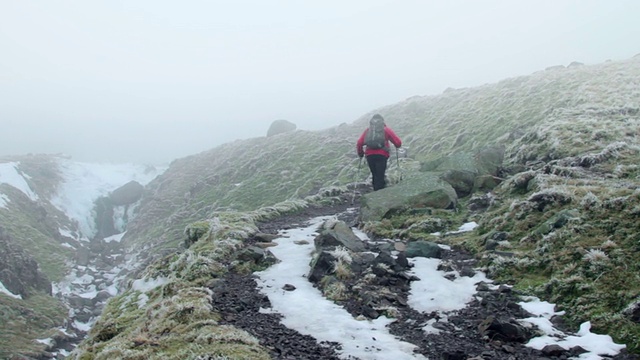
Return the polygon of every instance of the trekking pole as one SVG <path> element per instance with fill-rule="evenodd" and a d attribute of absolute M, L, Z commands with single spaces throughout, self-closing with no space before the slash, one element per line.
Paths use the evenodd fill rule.
<path fill-rule="evenodd" d="M 398 171 L 400 175 L 400 177 L 399 181 L 402 181 L 403 176 L 402 173 L 399 162 L 398 148 L 396 146 L 396 153 L 397 165 Z"/>
<path fill-rule="evenodd" d="M 357 182 L 360 177 L 360 171 L 363 157 L 360 157 L 357 174 L 356 181 L 354 182 L 354 186 L 352 198 L 351 203 L 353 205 L 355 200 L 356 192 Z"/>

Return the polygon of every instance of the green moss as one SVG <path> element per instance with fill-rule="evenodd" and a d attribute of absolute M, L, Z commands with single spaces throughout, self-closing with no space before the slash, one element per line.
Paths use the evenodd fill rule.
<path fill-rule="evenodd" d="M 34 292 L 32 296 L 24 300 L 16 299 L 0 294 L 0 314 L 2 314 L 2 321 L 0 321 L 0 354 L 7 358 L 29 355 L 36 357 L 41 352 L 45 350 L 46 346 L 35 341 L 38 339 L 45 339 L 56 335 L 60 332 L 55 328 L 63 326 L 68 311 L 65 306 L 57 300 L 43 293 Z"/>

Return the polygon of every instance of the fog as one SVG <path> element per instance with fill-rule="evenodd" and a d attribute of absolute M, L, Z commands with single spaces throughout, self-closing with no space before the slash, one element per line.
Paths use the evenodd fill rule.
<path fill-rule="evenodd" d="M 273 119 L 288 119 L 301 129 L 315 130 L 352 122 L 368 111 L 418 95 L 437 95 L 447 88 L 475 86 L 541 70 L 549 66 L 577 61 L 588 64 L 627 59 L 639 53 L 640 23 L 640 1 L 541 0 L 499 1 L 480 0 L 434 1 L 240 1 L 66 1 L 0 0 L 0 155 L 35 153 L 64 153 L 79 161 L 97 161 L 163 163 L 235 140 L 265 135 Z"/>

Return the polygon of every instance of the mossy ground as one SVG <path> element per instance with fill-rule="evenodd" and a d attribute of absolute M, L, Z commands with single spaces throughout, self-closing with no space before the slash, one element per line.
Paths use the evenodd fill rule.
<path fill-rule="evenodd" d="M 36 356 L 46 349 L 46 345 L 35 340 L 56 337 L 61 332 L 55 328 L 62 327 L 67 316 L 68 309 L 57 300 L 46 294 L 33 291 L 33 295 L 24 300 L 16 299 L 0 294 L 0 312 L 2 320 L 0 324 L 0 357 L 5 358 L 11 358 L 15 356 L 30 354 Z"/>

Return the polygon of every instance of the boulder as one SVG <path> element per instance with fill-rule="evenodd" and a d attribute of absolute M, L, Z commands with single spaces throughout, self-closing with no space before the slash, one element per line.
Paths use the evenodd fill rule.
<path fill-rule="evenodd" d="M 109 194 L 109 198 L 114 206 L 120 206 L 129 205 L 134 203 L 138 201 L 142 196 L 144 187 L 139 183 L 135 181 L 130 181 L 115 190 Z"/>
<path fill-rule="evenodd" d="M 453 187 L 449 184 L 441 179 L 437 173 L 429 172 L 425 173 L 417 173 L 410 178 L 394 186 L 370 193 L 362 197 L 361 202 L 360 220 L 363 222 L 372 221 L 378 221 L 397 211 L 414 208 L 433 208 L 444 209 L 454 207 L 457 201 L 457 196 Z"/>
<path fill-rule="evenodd" d="M 288 132 L 295 131 L 297 127 L 296 125 L 286 120 L 281 119 L 279 120 L 275 120 L 270 126 L 267 133 L 267 137 L 270 137 L 279 134 Z"/>
<path fill-rule="evenodd" d="M 329 253 L 324 251 L 318 255 L 312 263 L 310 269 L 308 276 L 309 282 L 316 283 L 322 280 L 324 276 L 328 275 L 333 273 L 334 269 L 334 263 L 337 261 L 335 257 Z"/>
<path fill-rule="evenodd" d="M 257 246 L 249 246 L 249 247 L 242 249 L 236 254 L 236 258 L 241 261 L 255 265 L 259 267 L 267 267 L 274 264 L 278 261 L 273 254 L 269 251 L 261 248 Z"/>
<path fill-rule="evenodd" d="M 406 253 L 407 258 L 421 257 L 430 258 L 441 258 L 442 250 L 436 243 L 431 242 L 422 240 L 410 242 L 407 246 Z"/>
<path fill-rule="evenodd" d="M 105 238 L 114 235 L 118 233 L 115 228 L 114 221 L 114 207 L 112 202 L 109 197 L 101 197 L 96 199 L 94 203 L 94 210 L 96 215 L 95 219 L 96 229 L 96 236 L 101 238 Z"/>
<path fill-rule="evenodd" d="M 342 246 L 354 252 L 361 252 L 365 250 L 365 246 L 361 239 L 357 237 L 346 223 L 342 221 L 337 221 L 328 228 L 323 229 L 318 236 L 314 240 L 315 248 L 319 250 L 333 247 Z"/>
<path fill-rule="evenodd" d="M 524 343 L 533 337 L 532 333 L 529 329 L 512 319 L 498 319 L 492 316 L 490 316 L 478 326 L 478 330 L 482 336 L 487 336 L 492 339 L 507 342 L 515 342 Z"/>
<path fill-rule="evenodd" d="M 435 172 L 440 174 L 441 179 L 448 183 L 455 189 L 456 193 L 459 198 L 465 197 L 478 190 L 485 191 L 489 191 L 499 184 L 499 180 L 497 176 L 502 166 L 504 155 L 504 147 L 487 147 L 474 152 L 461 152 L 429 162 L 421 164 L 421 171 L 428 172 Z"/>
<path fill-rule="evenodd" d="M 0 280 L 8 291 L 16 295 L 20 295 L 24 298 L 30 297 L 33 289 L 41 291 L 51 295 L 52 291 L 51 283 L 44 274 L 40 272 L 38 263 L 21 247 L 13 242 L 9 234 L 0 227 Z"/>

